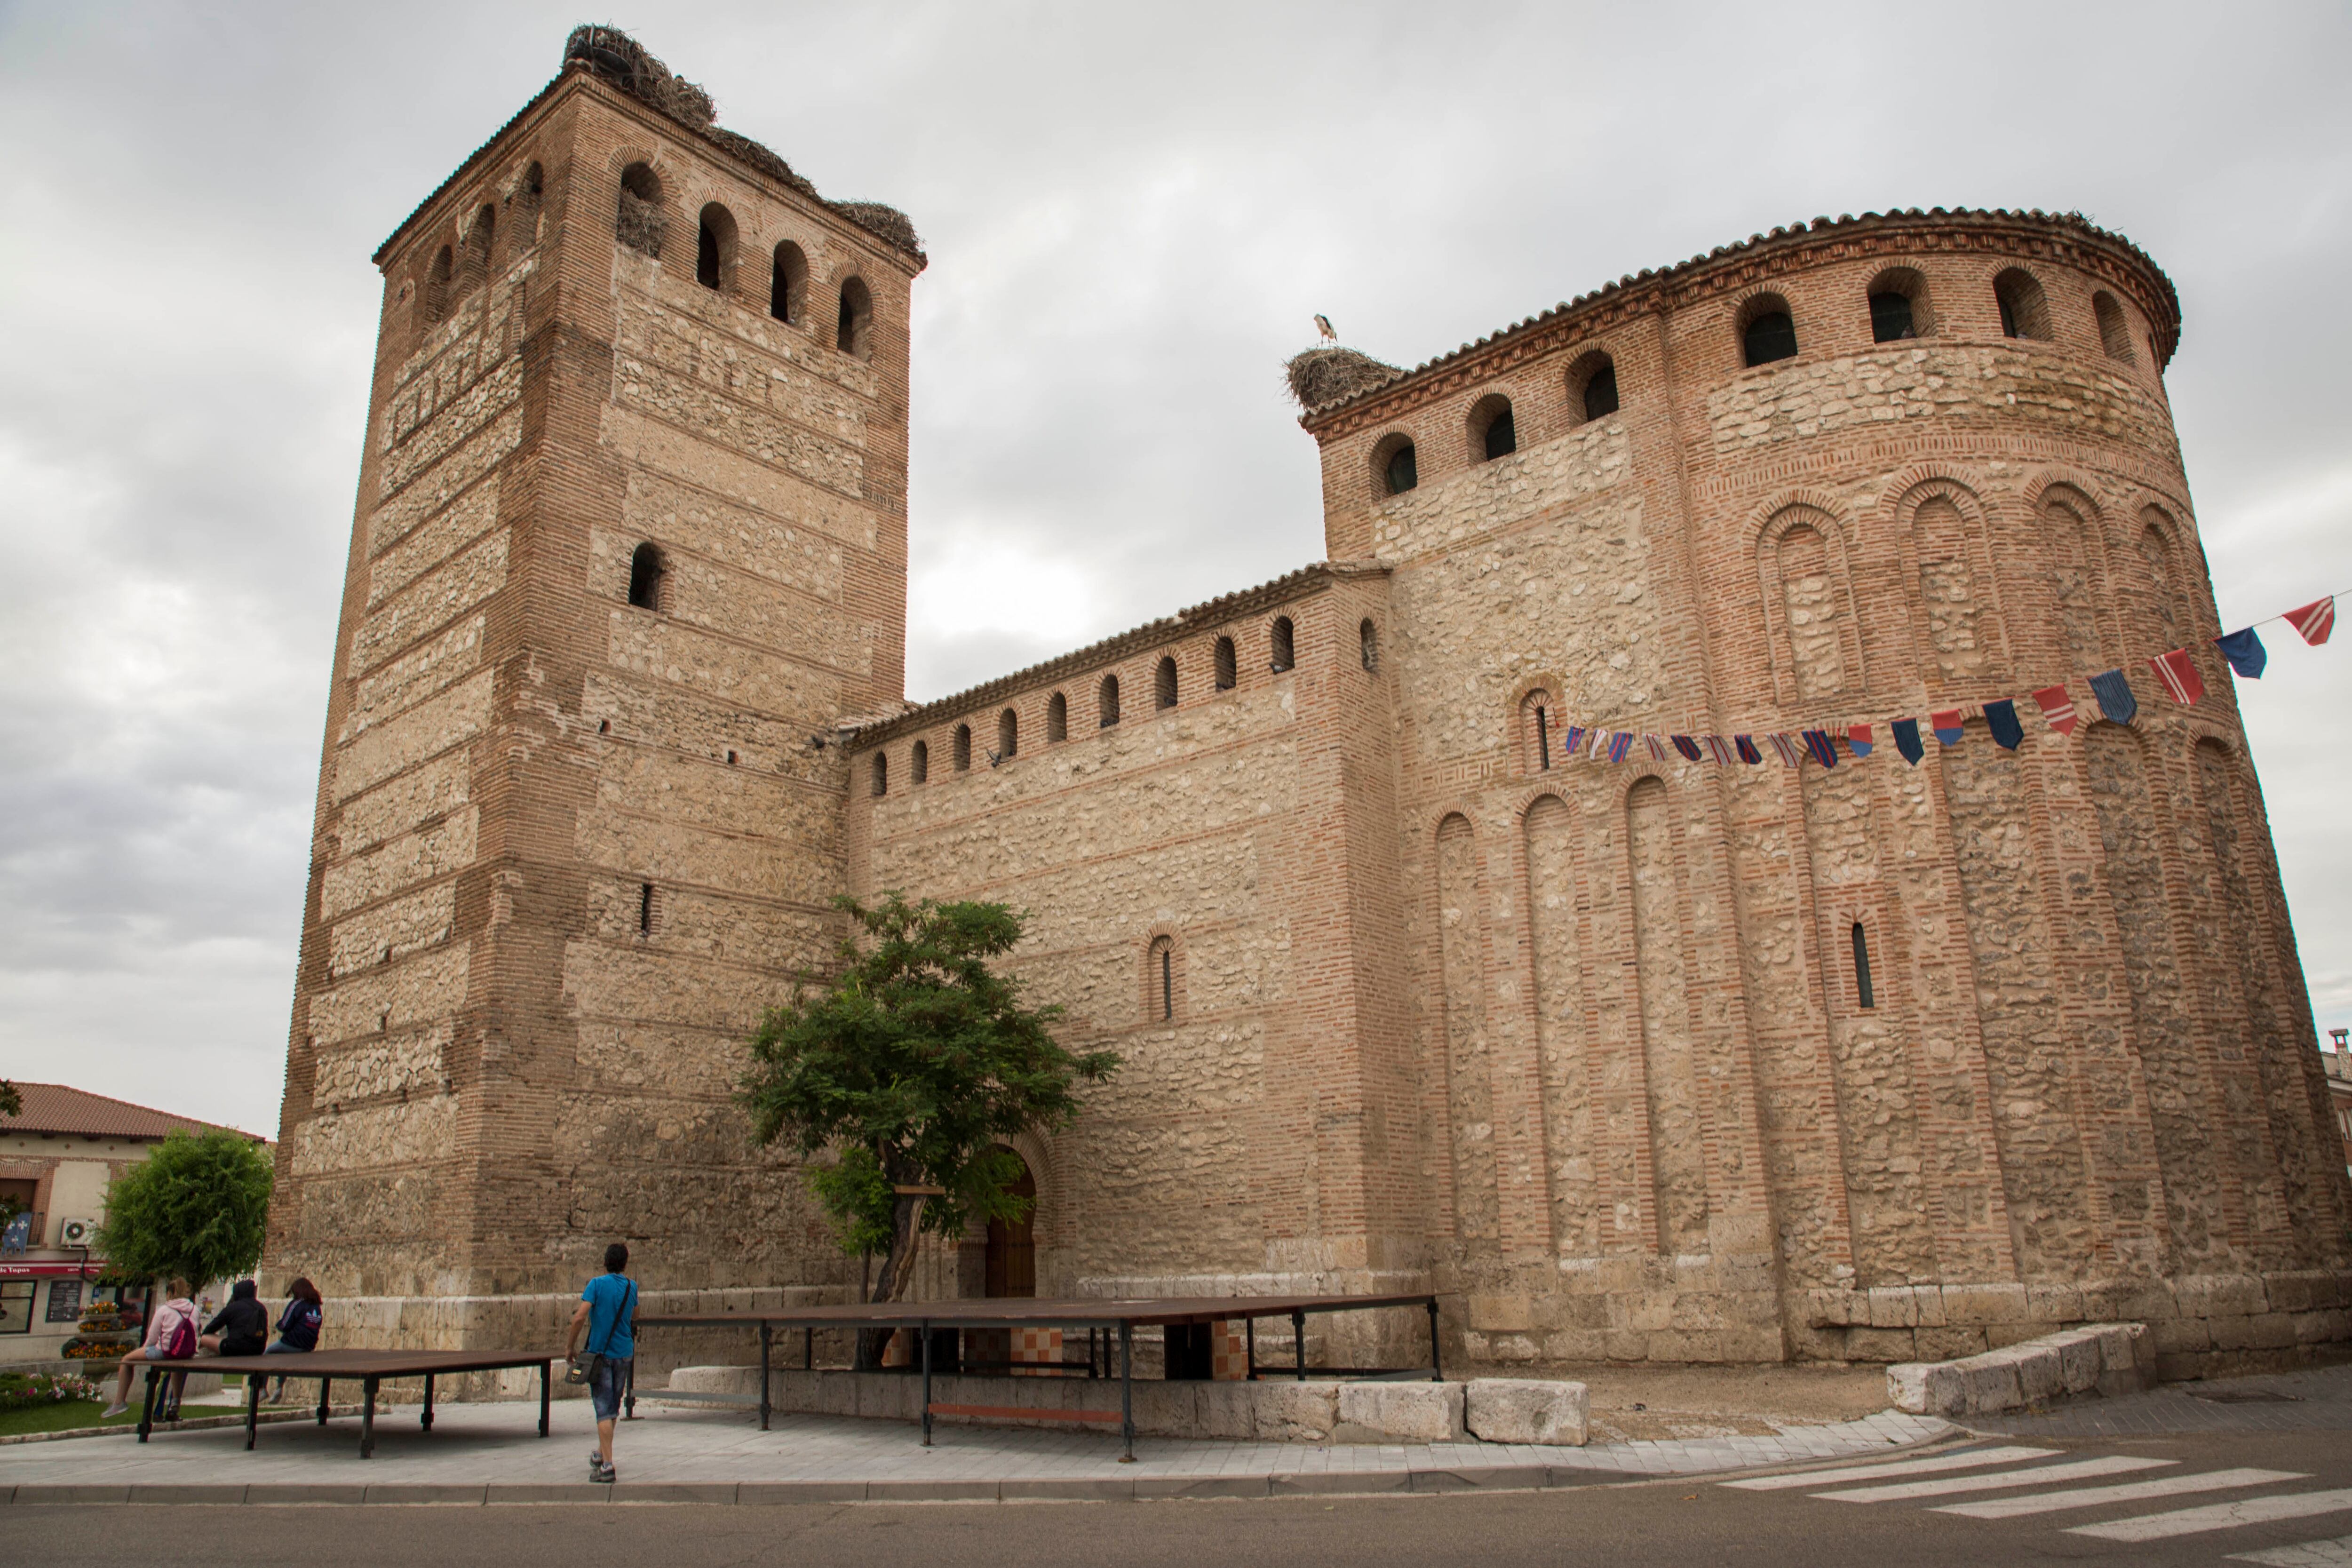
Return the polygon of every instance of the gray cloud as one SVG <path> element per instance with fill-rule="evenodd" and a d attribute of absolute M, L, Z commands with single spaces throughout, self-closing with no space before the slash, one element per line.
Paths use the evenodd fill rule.
<path fill-rule="evenodd" d="M 917 289 L 910 693 L 936 696 L 1319 556 L 1317 459 L 1280 392 L 1276 367 L 1324 310 L 1356 347 L 1410 364 L 1615 277 L 1815 214 L 1938 204 L 2079 208 L 2143 244 L 2180 286 L 2188 329 L 2169 382 L 2224 617 L 2261 615 L 2351 583 L 2351 321 L 2331 299 L 2352 234 L 2352 110 L 2340 87 L 2352 26 L 2336 5 L 1643 6 L 778 6 L 707 3 L 613 17 L 718 97 L 723 123 L 773 145 L 830 195 L 887 199 L 916 216 L 934 261 Z M 553 72 L 571 10 L 425 4 L 398 13 L 284 5 L 0 5 L 0 126 L 15 153 L 0 247 L 0 533 L 9 562 L 0 640 L 0 1073 L 61 1079 L 263 1129 L 274 1128 L 324 699 L 379 293 L 368 254 L 410 208 Z M 2352 661 L 2285 637 L 2245 703 L 2321 1021 L 2352 1022 L 2352 828 L 2334 802 Z"/>

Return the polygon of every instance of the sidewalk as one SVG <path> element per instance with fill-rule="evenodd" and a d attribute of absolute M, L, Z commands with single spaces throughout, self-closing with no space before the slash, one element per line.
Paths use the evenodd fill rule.
<path fill-rule="evenodd" d="M 801 1415 L 777 1416 L 764 1435 L 743 1411 L 654 1405 L 640 1399 L 638 1421 L 623 1424 L 615 1447 L 621 1484 L 595 1487 L 583 1479 L 594 1426 L 585 1401 L 558 1402 L 549 1439 L 536 1437 L 536 1401 L 439 1405 L 433 1433 L 419 1431 L 415 1405 L 379 1409 L 375 1458 L 360 1460 L 356 1420 L 264 1426 L 256 1452 L 245 1453 L 243 1429 L 160 1433 L 147 1446 L 112 1436 L 0 1448 L 0 1502 L 241 1501 L 441 1502 L 656 1501 L 752 1502 L 1221 1497 L 1569 1487 L 1646 1477 L 1702 1474 L 1894 1450 L 1958 1434 L 1948 1422 L 1889 1412 L 1832 1426 L 1794 1427 L 1777 1435 L 1632 1442 L 1580 1448 L 1475 1443 L 1338 1447 L 1139 1438 L 1136 1464 L 1119 1464 L 1117 1436 L 1096 1432 L 940 1426 L 929 1450 L 909 1424 Z"/>

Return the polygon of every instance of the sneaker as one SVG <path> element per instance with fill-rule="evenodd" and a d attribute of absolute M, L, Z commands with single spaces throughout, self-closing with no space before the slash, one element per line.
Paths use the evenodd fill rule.
<path fill-rule="evenodd" d="M 117 1402 L 109 1405 L 101 1414 L 101 1419 L 110 1419 L 124 1413 L 129 1409 L 127 1403 Z"/>
<path fill-rule="evenodd" d="M 617 1479 L 616 1469 L 611 1465 L 600 1461 L 592 1465 L 590 1478 L 592 1484 L 611 1484 L 615 1482 Z"/>

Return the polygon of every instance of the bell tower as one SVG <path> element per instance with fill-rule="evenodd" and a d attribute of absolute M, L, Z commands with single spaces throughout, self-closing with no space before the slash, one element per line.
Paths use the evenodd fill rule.
<path fill-rule="evenodd" d="M 844 886 L 845 764 L 827 739 L 844 716 L 894 711 L 903 694 L 909 292 L 926 261 L 906 217 L 877 204 L 829 202 L 766 147 L 716 126 L 709 99 L 614 29 L 578 28 L 557 77 L 413 212 L 376 255 L 385 289 L 330 700 L 288 1062 L 269 1268 L 315 1279 L 362 1342 L 488 1343 L 531 1331 L 544 1312 L 512 1299 L 573 1289 L 612 1238 L 631 1240 L 649 1289 L 829 1282 L 842 1267 L 784 1162 L 752 1154 L 731 1100 L 749 1029 L 797 969 L 822 962 L 835 934 L 827 900 Z"/>

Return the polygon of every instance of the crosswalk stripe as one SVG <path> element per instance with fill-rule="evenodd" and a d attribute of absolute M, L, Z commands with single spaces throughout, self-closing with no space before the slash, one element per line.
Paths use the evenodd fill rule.
<path fill-rule="evenodd" d="M 1801 1488 L 1854 1480 L 1961 1469 L 2051 1457 L 2061 1450 L 2026 1447 L 2005 1447 L 1804 1472 L 1727 1481 L 1719 1484 L 1733 1489 L 1761 1490 Z"/>
<path fill-rule="evenodd" d="M 1966 1476 L 1851 1489 L 1810 1494 L 1822 1500 L 1857 1502 L 1890 1501 L 1969 1491 L 1999 1489 L 2130 1472 L 2174 1465 L 2179 1461 L 2119 1456 L 2107 1456 L 2060 1465 L 2025 1468 L 1990 1475 Z"/>
<path fill-rule="evenodd" d="M 2258 1563 L 2269 1568 L 2346 1568 L 2352 1563 L 2352 1535 L 2231 1555 L 2229 1560 Z"/>
<path fill-rule="evenodd" d="M 2069 1529 L 2068 1533 L 2129 1542 L 2139 1542 L 2252 1524 L 2352 1510 L 2352 1488 L 2247 1500 Z"/>
<path fill-rule="evenodd" d="M 2307 1479 L 2308 1474 L 2254 1468 L 2231 1469 L 2171 1476 L 2107 1487 L 2078 1489 L 1936 1507 L 1931 1511 L 1983 1519 L 2000 1519 L 2186 1494 L 2232 1489 Z"/>

